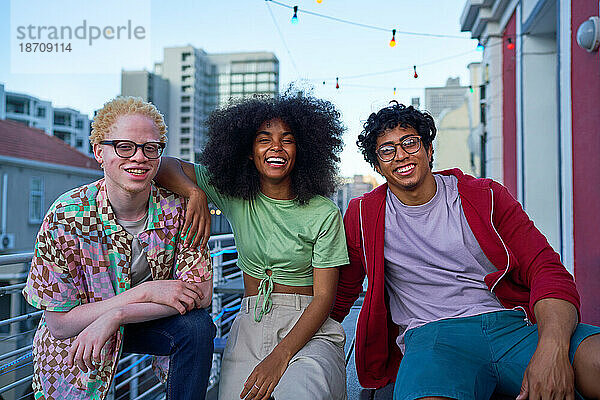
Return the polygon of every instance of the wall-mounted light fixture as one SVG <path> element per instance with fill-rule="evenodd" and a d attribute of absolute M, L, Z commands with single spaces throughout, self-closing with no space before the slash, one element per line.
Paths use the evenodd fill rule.
<path fill-rule="evenodd" d="M 580 25 L 577 31 L 577 42 L 580 47 L 590 52 L 596 51 L 600 46 L 600 18 L 596 16 L 591 17 Z"/>

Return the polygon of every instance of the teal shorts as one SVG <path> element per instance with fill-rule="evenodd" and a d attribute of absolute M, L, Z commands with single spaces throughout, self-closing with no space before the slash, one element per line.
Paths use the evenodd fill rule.
<path fill-rule="evenodd" d="M 394 400 L 410 400 L 430 396 L 446 397 L 463 400 L 488 399 L 494 392 L 516 397 L 520 390 L 524 372 L 537 346 L 537 325 L 527 325 L 524 312 L 517 310 L 504 310 L 468 317 L 447 319 L 429 323 L 406 332 L 405 339 L 406 351 L 400 365 L 394 389 Z M 579 324 L 571 339 L 569 356 L 572 363 L 578 345 L 587 337 L 600 333 L 600 327 L 584 324 Z M 576 393 L 578 400 L 583 398 Z"/>

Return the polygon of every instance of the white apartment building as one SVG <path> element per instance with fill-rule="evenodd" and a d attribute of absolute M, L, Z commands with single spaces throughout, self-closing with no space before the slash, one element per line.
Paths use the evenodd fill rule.
<path fill-rule="evenodd" d="M 87 116 L 74 109 L 68 108 L 53 108 L 53 122 L 52 135 L 57 137 L 84 154 L 92 156 L 93 152 L 89 142 L 90 126 L 90 121 Z"/>
<path fill-rule="evenodd" d="M 0 84 L 0 119 L 3 119 L 20 123 L 30 127 L 42 130 L 48 134 L 59 138 L 79 151 L 89 156 L 93 155 L 89 144 L 90 122 L 88 116 L 70 108 L 55 108 L 50 101 L 45 101 L 30 95 L 21 93 L 5 91 L 3 84 Z"/>

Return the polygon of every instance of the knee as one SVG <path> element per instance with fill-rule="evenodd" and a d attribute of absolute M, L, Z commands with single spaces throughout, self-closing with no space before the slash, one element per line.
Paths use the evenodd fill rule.
<path fill-rule="evenodd" d="M 177 335 L 180 339 L 180 344 L 184 347 L 192 346 L 204 348 L 204 347 L 213 345 L 213 340 L 216 334 L 216 328 L 209 313 L 208 313 L 206 309 L 195 309 L 183 315 L 179 316 L 180 320 L 178 327 L 179 331 Z"/>

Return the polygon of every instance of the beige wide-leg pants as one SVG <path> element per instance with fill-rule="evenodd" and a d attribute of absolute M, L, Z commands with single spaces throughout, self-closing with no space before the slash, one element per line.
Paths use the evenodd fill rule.
<path fill-rule="evenodd" d="M 239 399 L 244 383 L 256 365 L 268 355 L 273 349 L 291 330 L 312 299 L 312 296 L 272 293 L 273 305 L 271 311 L 263 316 L 260 322 L 254 321 L 254 306 L 258 296 L 247 297 L 242 300 L 242 307 L 231 328 L 224 352 L 220 376 L 219 391 L 219 400 L 228 400 Z M 328 318 L 307 344 L 293 357 L 272 395 L 277 400 L 302 400 L 307 399 L 346 400 L 346 376 L 344 351 L 345 333 L 340 323 Z"/>

